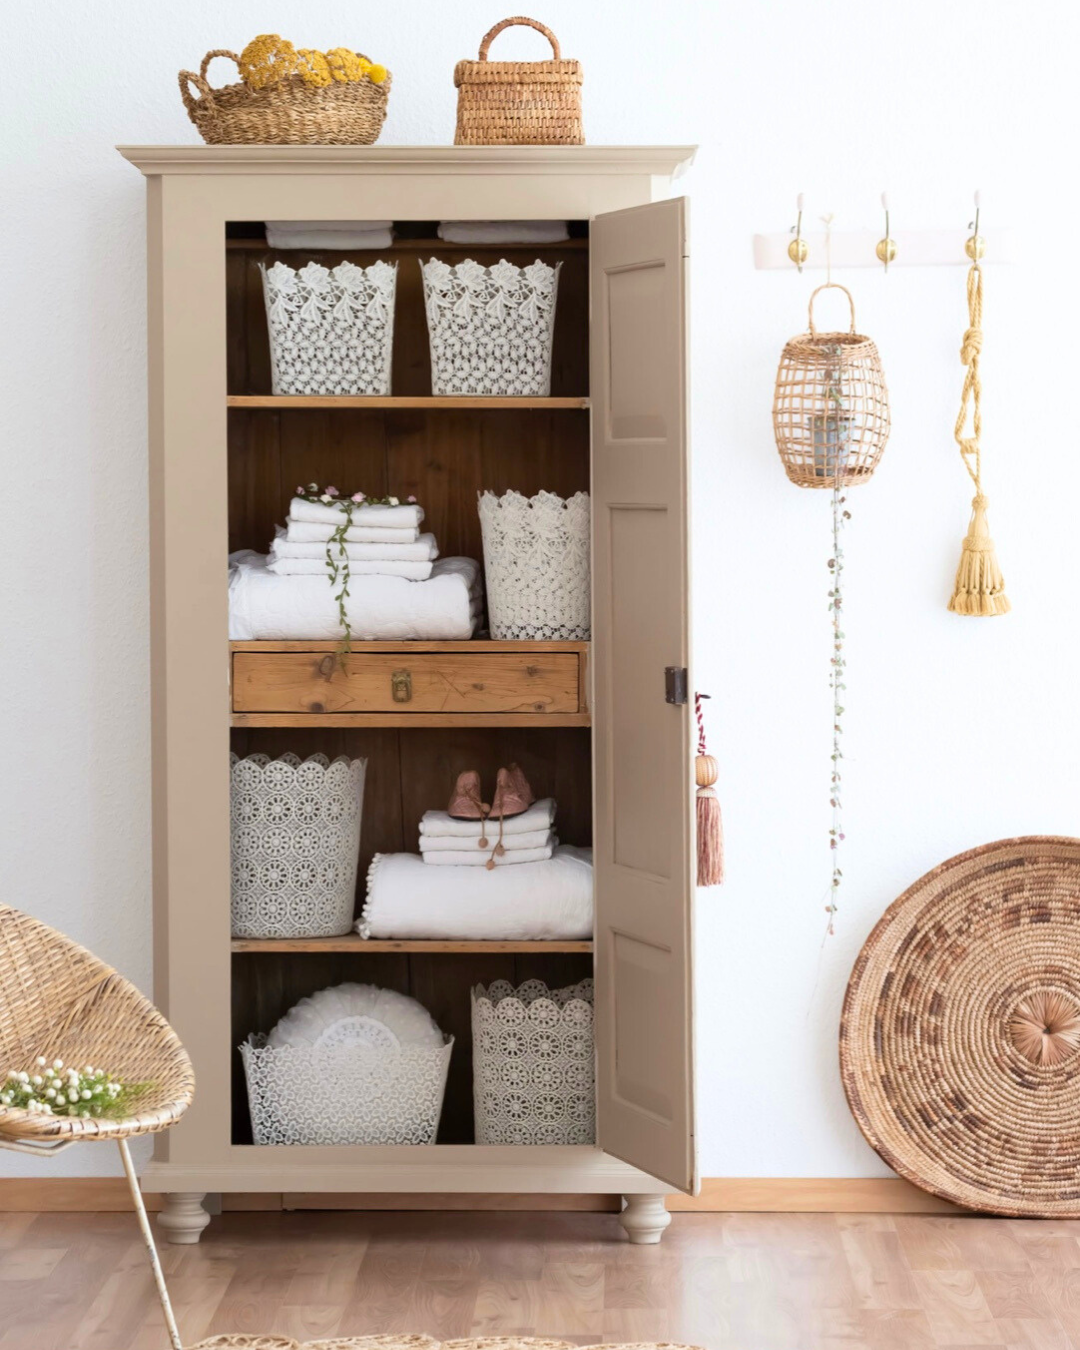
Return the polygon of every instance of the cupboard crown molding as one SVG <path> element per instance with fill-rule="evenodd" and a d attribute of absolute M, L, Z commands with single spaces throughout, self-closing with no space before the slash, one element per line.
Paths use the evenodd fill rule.
<path fill-rule="evenodd" d="M 213 145 L 194 144 L 149 146 L 117 145 L 119 153 L 148 177 L 175 174 L 352 174 L 368 170 L 382 174 L 495 175 L 627 174 L 677 178 L 693 163 L 696 146 L 417 146 Z"/>

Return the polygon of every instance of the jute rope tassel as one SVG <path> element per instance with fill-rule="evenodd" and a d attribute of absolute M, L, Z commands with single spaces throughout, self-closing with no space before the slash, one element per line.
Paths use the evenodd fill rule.
<path fill-rule="evenodd" d="M 976 260 L 968 272 L 967 287 L 969 326 L 965 333 L 960 357 L 966 368 L 961 404 L 954 433 L 965 466 L 975 486 L 972 517 L 962 549 L 949 610 L 960 615 L 988 616 L 1007 613 L 1011 608 L 989 530 L 987 518 L 987 500 L 981 488 L 981 387 L 979 363 L 983 338 L 982 321 L 982 271 Z M 971 410 L 971 436 L 965 435 L 969 406 Z"/>
<path fill-rule="evenodd" d="M 721 807 L 714 786 L 718 778 L 718 765 L 715 758 L 707 754 L 701 701 L 710 696 L 695 693 L 695 714 L 698 726 L 698 753 L 695 761 L 697 836 L 697 885 L 702 886 L 720 885 L 724 879 L 724 851 Z"/>

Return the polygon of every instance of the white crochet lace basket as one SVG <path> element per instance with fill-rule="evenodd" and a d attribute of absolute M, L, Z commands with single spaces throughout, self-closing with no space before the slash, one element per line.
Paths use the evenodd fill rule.
<path fill-rule="evenodd" d="M 391 364 L 397 265 L 379 261 L 363 269 L 347 261 L 331 269 L 312 262 L 297 270 L 280 261 L 267 268 L 261 264 L 269 332 L 274 395 L 389 395 L 391 386 Z"/>
<path fill-rule="evenodd" d="M 353 920 L 366 760 L 339 757 L 332 763 L 321 753 L 302 761 L 292 753 L 273 759 L 262 753 L 241 758 L 231 753 L 231 920 L 233 937 L 288 938 L 340 936 L 350 931 Z"/>
<path fill-rule="evenodd" d="M 547 396 L 550 391 L 552 341 L 559 269 L 537 261 L 522 269 L 504 260 L 488 268 L 470 259 L 453 266 L 435 258 L 421 264 L 430 344 L 434 395 Z"/>
<path fill-rule="evenodd" d="M 590 495 L 580 492 L 567 500 L 544 490 L 530 499 L 512 490 L 500 496 L 487 491 L 479 495 L 490 631 L 494 639 L 559 640 L 588 640 L 590 636 Z"/>
<path fill-rule="evenodd" d="M 535 1145 L 595 1143 L 595 1091 L 593 981 L 585 980 L 576 985 L 552 991 L 540 980 L 529 980 L 517 988 L 500 979 L 487 988 L 479 984 L 472 990 L 472 1024 L 475 1139 L 477 1144 Z"/>
<path fill-rule="evenodd" d="M 388 1029 L 370 1019 L 364 1019 L 365 1040 L 351 1036 L 336 1043 L 333 1037 L 316 1046 L 268 1047 L 265 1036 L 253 1036 L 240 1047 L 246 1074 L 254 1142 L 259 1145 L 328 1145 L 435 1144 L 454 1039 L 450 1038 L 440 1047 L 402 1046 Z"/>

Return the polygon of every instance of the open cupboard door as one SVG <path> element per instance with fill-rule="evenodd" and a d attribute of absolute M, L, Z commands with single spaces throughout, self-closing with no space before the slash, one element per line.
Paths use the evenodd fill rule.
<path fill-rule="evenodd" d="M 598 1142 L 604 1150 L 683 1191 L 696 1190 L 692 975 L 693 821 L 691 733 L 686 693 L 668 688 L 667 667 L 684 674 L 689 662 L 686 202 L 675 199 L 599 216 L 591 227 L 591 391 L 593 450 L 593 609 L 596 950 L 598 1085 Z"/>

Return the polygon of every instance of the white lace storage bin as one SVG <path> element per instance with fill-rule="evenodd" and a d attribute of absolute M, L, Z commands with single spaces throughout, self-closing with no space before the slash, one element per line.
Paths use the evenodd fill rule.
<path fill-rule="evenodd" d="M 501 979 L 486 989 L 480 984 L 472 990 L 472 1020 L 475 1136 L 476 1144 L 538 1145 L 595 1143 L 595 1091 L 593 982 L 589 979 L 567 988 L 551 991 L 541 980 L 528 980 L 516 989 Z"/>
<path fill-rule="evenodd" d="M 233 936 L 251 938 L 294 938 L 340 936 L 349 932 L 353 921 L 366 760 L 338 757 L 332 764 L 325 755 L 313 755 L 302 762 L 294 753 L 275 759 L 261 753 L 241 758 L 231 753 L 231 920 Z"/>
<path fill-rule="evenodd" d="M 435 258 L 421 264 L 430 343 L 433 391 L 434 395 L 547 396 L 550 391 L 551 355 L 559 268 L 538 261 L 522 269 L 504 260 L 488 268 L 470 259 L 453 266 Z"/>
<path fill-rule="evenodd" d="M 559 640 L 588 640 L 590 636 L 590 503 L 588 493 L 578 493 L 568 500 L 543 491 L 530 499 L 512 490 L 500 497 L 488 491 L 479 495 L 490 631 L 494 639 Z"/>
<path fill-rule="evenodd" d="M 453 1043 L 452 1037 L 440 1048 L 402 1047 L 377 1023 L 372 1023 L 369 1042 L 276 1047 L 266 1045 L 266 1036 L 253 1036 L 240 1047 L 246 1074 L 254 1143 L 262 1145 L 330 1145 L 435 1144 Z"/>
<path fill-rule="evenodd" d="M 297 270 L 280 261 L 267 268 L 260 263 L 269 329 L 273 394 L 278 395 L 389 395 L 391 386 L 391 364 L 397 265 L 379 261 L 365 268 L 346 261 L 331 269 L 312 262 Z"/>

